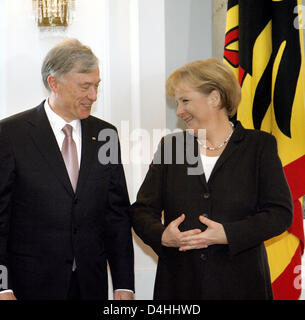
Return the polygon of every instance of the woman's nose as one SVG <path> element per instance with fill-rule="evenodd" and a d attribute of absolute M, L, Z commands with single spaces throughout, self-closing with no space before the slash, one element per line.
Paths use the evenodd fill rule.
<path fill-rule="evenodd" d="M 184 109 L 183 108 L 179 103 L 177 103 L 177 107 L 176 114 L 178 117 L 182 117 L 184 113 Z"/>

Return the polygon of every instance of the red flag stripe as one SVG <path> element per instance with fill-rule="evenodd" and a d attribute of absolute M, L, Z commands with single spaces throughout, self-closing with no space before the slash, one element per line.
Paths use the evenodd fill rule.
<path fill-rule="evenodd" d="M 288 182 L 289 186 L 291 186 L 291 190 L 292 196 L 294 200 L 298 199 L 304 195 L 305 193 L 305 183 L 304 185 L 305 177 L 305 155 L 301 157 L 290 163 L 284 167 L 285 174 Z"/>
<path fill-rule="evenodd" d="M 292 226 L 287 230 L 294 235 L 301 241 L 300 246 L 301 244 L 301 251 L 303 255 L 304 245 L 304 238 L 303 219 L 302 208 L 301 204 L 299 200 L 295 200 L 293 204 L 294 205 L 293 220 Z"/>
<path fill-rule="evenodd" d="M 302 289 L 300 288 L 301 278 L 301 245 L 299 245 L 291 261 L 284 271 L 280 275 L 274 282 L 273 280 L 272 286 L 274 294 L 274 300 L 297 300 L 301 294 Z"/>
<path fill-rule="evenodd" d="M 239 67 L 239 80 L 238 78 L 240 85 L 241 87 L 245 78 L 246 74 L 245 70 L 240 66 Z"/>
<path fill-rule="evenodd" d="M 225 47 L 229 45 L 229 44 L 238 40 L 239 38 L 239 30 L 237 26 L 236 28 L 234 28 L 228 31 L 225 36 Z"/>
<path fill-rule="evenodd" d="M 237 67 L 239 62 L 238 51 L 225 49 L 224 52 L 224 57 L 233 67 Z"/>
<path fill-rule="evenodd" d="M 305 155 L 290 163 L 284 167 L 284 171 L 286 176 L 287 181 L 290 187 L 292 195 L 294 207 L 294 214 L 292 226 L 287 230 L 300 239 L 301 243 L 301 249 L 302 255 L 304 248 L 304 238 L 303 217 L 303 213 L 301 204 L 299 200 L 305 193 L 305 187 L 304 183 L 305 179 Z"/>

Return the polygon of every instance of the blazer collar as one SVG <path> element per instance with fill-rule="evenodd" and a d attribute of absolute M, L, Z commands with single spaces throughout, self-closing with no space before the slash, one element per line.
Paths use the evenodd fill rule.
<path fill-rule="evenodd" d="M 94 163 L 93 158 L 94 156 L 98 157 L 97 152 L 97 130 L 92 122 L 90 116 L 89 118 L 81 120 L 82 134 L 82 146 L 81 159 L 80 168 L 76 193 L 79 194 L 83 188 L 85 184 L 86 179 L 89 173 L 92 166 L 90 164 Z"/>
<path fill-rule="evenodd" d="M 230 141 L 237 142 L 243 140 L 245 134 L 245 130 L 242 125 L 240 121 L 235 121 L 234 124 L 234 131 L 231 137 Z"/>
<path fill-rule="evenodd" d="M 34 111 L 33 115 L 27 120 L 30 124 L 30 134 L 36 146 L 48 164 L 50 168 L 54 173 L 57 178 L 63 185 L 68 192 L 73 196 L 74 193 L 60 150 L 54 134 L 44 109 L 44 102 L 42 102 Z"/>
<path fill-rule="evenodd" d="M 245 131 L 240 122 L 236 121 L 234 125 L 234 131 L 227 145 L 217 161 L 212 171 L 210 177 L 210 181 L 213 177 L 213 176 L 222 166 L 230 156 L 230 155 L 238 149 L 239 143 L 241 141 L 244 139 Z M 203 172 L 202 163 L 199 154 L 199 147 L 198 143 L 197 138 L 193 136 L 196 142 L 192 141 L 189 136 L 186 140 L 186 152 L 193 154 L 198 155 L 198 163 L 195 165 L 198 166 L 199 172 Z M 199 174 L 200 179 L 204 186 L 207 187 L 207 182 L 204 173 Z M 191 136 L 187 133 L 185 133 L 185 138 L 187 135 Z"/>
<path fill-rule="evenodd" d="M 75 196 L 59 147 L 44 109 L 44 100 L 34 111 L 33 115 L 27 119 L 30 124 L 30 133 L 34 142 L 41 153 L 59 181 L 61 182 L 69 194 Z M 96 140 L 91 139 L 97 134 L 94 126 L 90 124 L 90 117 L 81 121 L 82 131 L 82 148 L 81 161 L 78 182 L 76 192 L 77 195 L 83 187 L 87 176 L 91 167 L 90 164 L 96 150 Z"/>
<path fill-rule="evenodd" d="M 210 178 L 211 179 L 217 170 L 219 170 L 229 157 L 238 149 L 239 145 L 239 144 L 244 138 L 245 133 L 245 129 L 244 129 L 239 121 L 236 121 L 234 126 L 234 130 L 232 135 L 228 143 L 215 165 L 211 173 Z"/>

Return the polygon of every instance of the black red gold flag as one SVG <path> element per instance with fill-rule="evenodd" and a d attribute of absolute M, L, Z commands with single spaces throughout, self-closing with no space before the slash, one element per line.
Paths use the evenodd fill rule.
<path fill-rule="evenodd" d="M 294 217 L 292 226 L 284 233 L 265 242 L 269 263 L 273 290 L 275 299 L 299 299 L 301 292 L 301 259 L 304 247 L 304 237 L 302 207 L 302 198 L 305 194 L 305 79 L 304 52 L 302 26 L 301 0 L 228 0 L 226 32 L 224 54 L 224 61 L 232 67 L 242 87 L 242 100 L 238 109 L 237 117 L 242 123 L 244 127 L 266 131 L 276 136 L 279 153 L 293 198 L 294 206 Z"/>

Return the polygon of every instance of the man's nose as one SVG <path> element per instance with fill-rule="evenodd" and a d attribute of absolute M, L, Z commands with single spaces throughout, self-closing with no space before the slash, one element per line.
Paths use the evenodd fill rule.
<path fill-rule="evenodd" d="M 93 87 L 90 87 L 88 94 L 88 98 L 93 101 L 96 101 L 97 99 L 97 92 L 98 92 L 97 88 L 96 88 L 92 86 Z"/>

